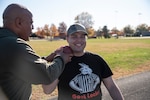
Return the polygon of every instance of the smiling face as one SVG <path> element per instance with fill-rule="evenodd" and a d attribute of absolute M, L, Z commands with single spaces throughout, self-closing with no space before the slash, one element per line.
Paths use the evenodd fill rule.
<path fill-rule="evenodd" d="M 74 33 L 70 35 L 67 36 L 67 41 L 69 45 L 72 49 L 75 56 L 82 56 L 84 53 L 84 49 L 86 45 L 86 37 L 85 33 L 81 32 L 77 32 L 75 33 Z"/>

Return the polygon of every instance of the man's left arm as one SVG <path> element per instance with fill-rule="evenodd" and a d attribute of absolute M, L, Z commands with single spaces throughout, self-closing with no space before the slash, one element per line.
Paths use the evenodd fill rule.
<path fill-rule="evenodd" d="M 109 93 L 113 100 L 124 100 L 124 98 L 119 88 L 112 78 L 111 76 L 106 78 L 105 79 L 104 77 L 103 82 Z"/>

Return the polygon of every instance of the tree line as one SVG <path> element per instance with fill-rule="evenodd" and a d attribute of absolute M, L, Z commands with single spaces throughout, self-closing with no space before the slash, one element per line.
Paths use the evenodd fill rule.
<path fill-rule="evenodd" d="M 98 30 L 96 30 L 92 27 L 94 23 L 92 16 L 92 15 L 87 12 L 82 12 L 82 13 L 76 16 L 74 20 L 76 22 L 74 23 L 79 23 L 85 26 L 86 29 L 88 33 L 88 38 L 100 38 L 104 37 L 105 38 L 109 38 L 113 35 L 117 37 L 120 36 L 141 36 L 142 32 L 150 32 L 150 26 L 148 26 L 148 25 L 144 23 L 137 26 L 135 30 L 132 26 L 129 25 L 125 26 L 122 30 L 118 30 L 115 26 L 113 29 L 108 29 L 107 26 L 103 26 L 102 29 L 100 26 Z M 38 36 L 40 38 L 47 38 L 51 40 L 54 40 L 52 39 L 59 37 L 57 38 L 65 39 L 66 35 L 67 28 L 67 24 L 64 22 L 60 22 L 58 27 L 57 28 L 55 24 L 51 24 L 50 26 L 47 24 L 44 25 L 44 27 L 38 27 L 36 32 L 32 34 L 33 38 L 35 36 Z"/>

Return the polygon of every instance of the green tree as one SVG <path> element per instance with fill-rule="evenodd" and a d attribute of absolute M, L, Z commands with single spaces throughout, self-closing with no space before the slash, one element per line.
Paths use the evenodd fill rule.
<path fill-rule="evenodd" d="M 146 24 L 141 24 L 137 26 L 136 31 L 143 32 L 147 32 L 149 29 L 148 25 Z"/>
<path fill-rule="evenodd" d="M 125 34 L 127 36 L 133 36 L 134 32 L 134 29 L 129 25 L 123 28 L 124 35 Z"/>
<path fill-rule="evenodd" d="M 104 38 L 110 38 L 109 31 L 107 27 L 108 26 L 104 26 L 102 30 L 104 35 Z"/>
<path fill-rule="evenodd" d="M 148 32 L 149 30 L 149 26 L 146 24 L 141 24 L 137 26 L 135 36 L 139 36 L 143 33 L 141 32 Z"/>

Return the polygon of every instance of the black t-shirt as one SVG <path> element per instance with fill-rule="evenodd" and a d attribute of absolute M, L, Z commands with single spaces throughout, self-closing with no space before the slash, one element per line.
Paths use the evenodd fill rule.
<path fill-rule="evenodd" d="M 101 82 L 103 78 L 106 78 L 112 75 L 113 74 L 111 70 L 105 61 L 98 55 L 92 53 L 86 52 L 83 56 L 79 57 L 72 57 L 72 61 L 66 64 L 66 66 L 63 72 L 59 78 L 58 91 L 58 100 L 95 100 L 101 100 L 102 93 L 101 92 L 101 87 L 100 89 Z"/>

